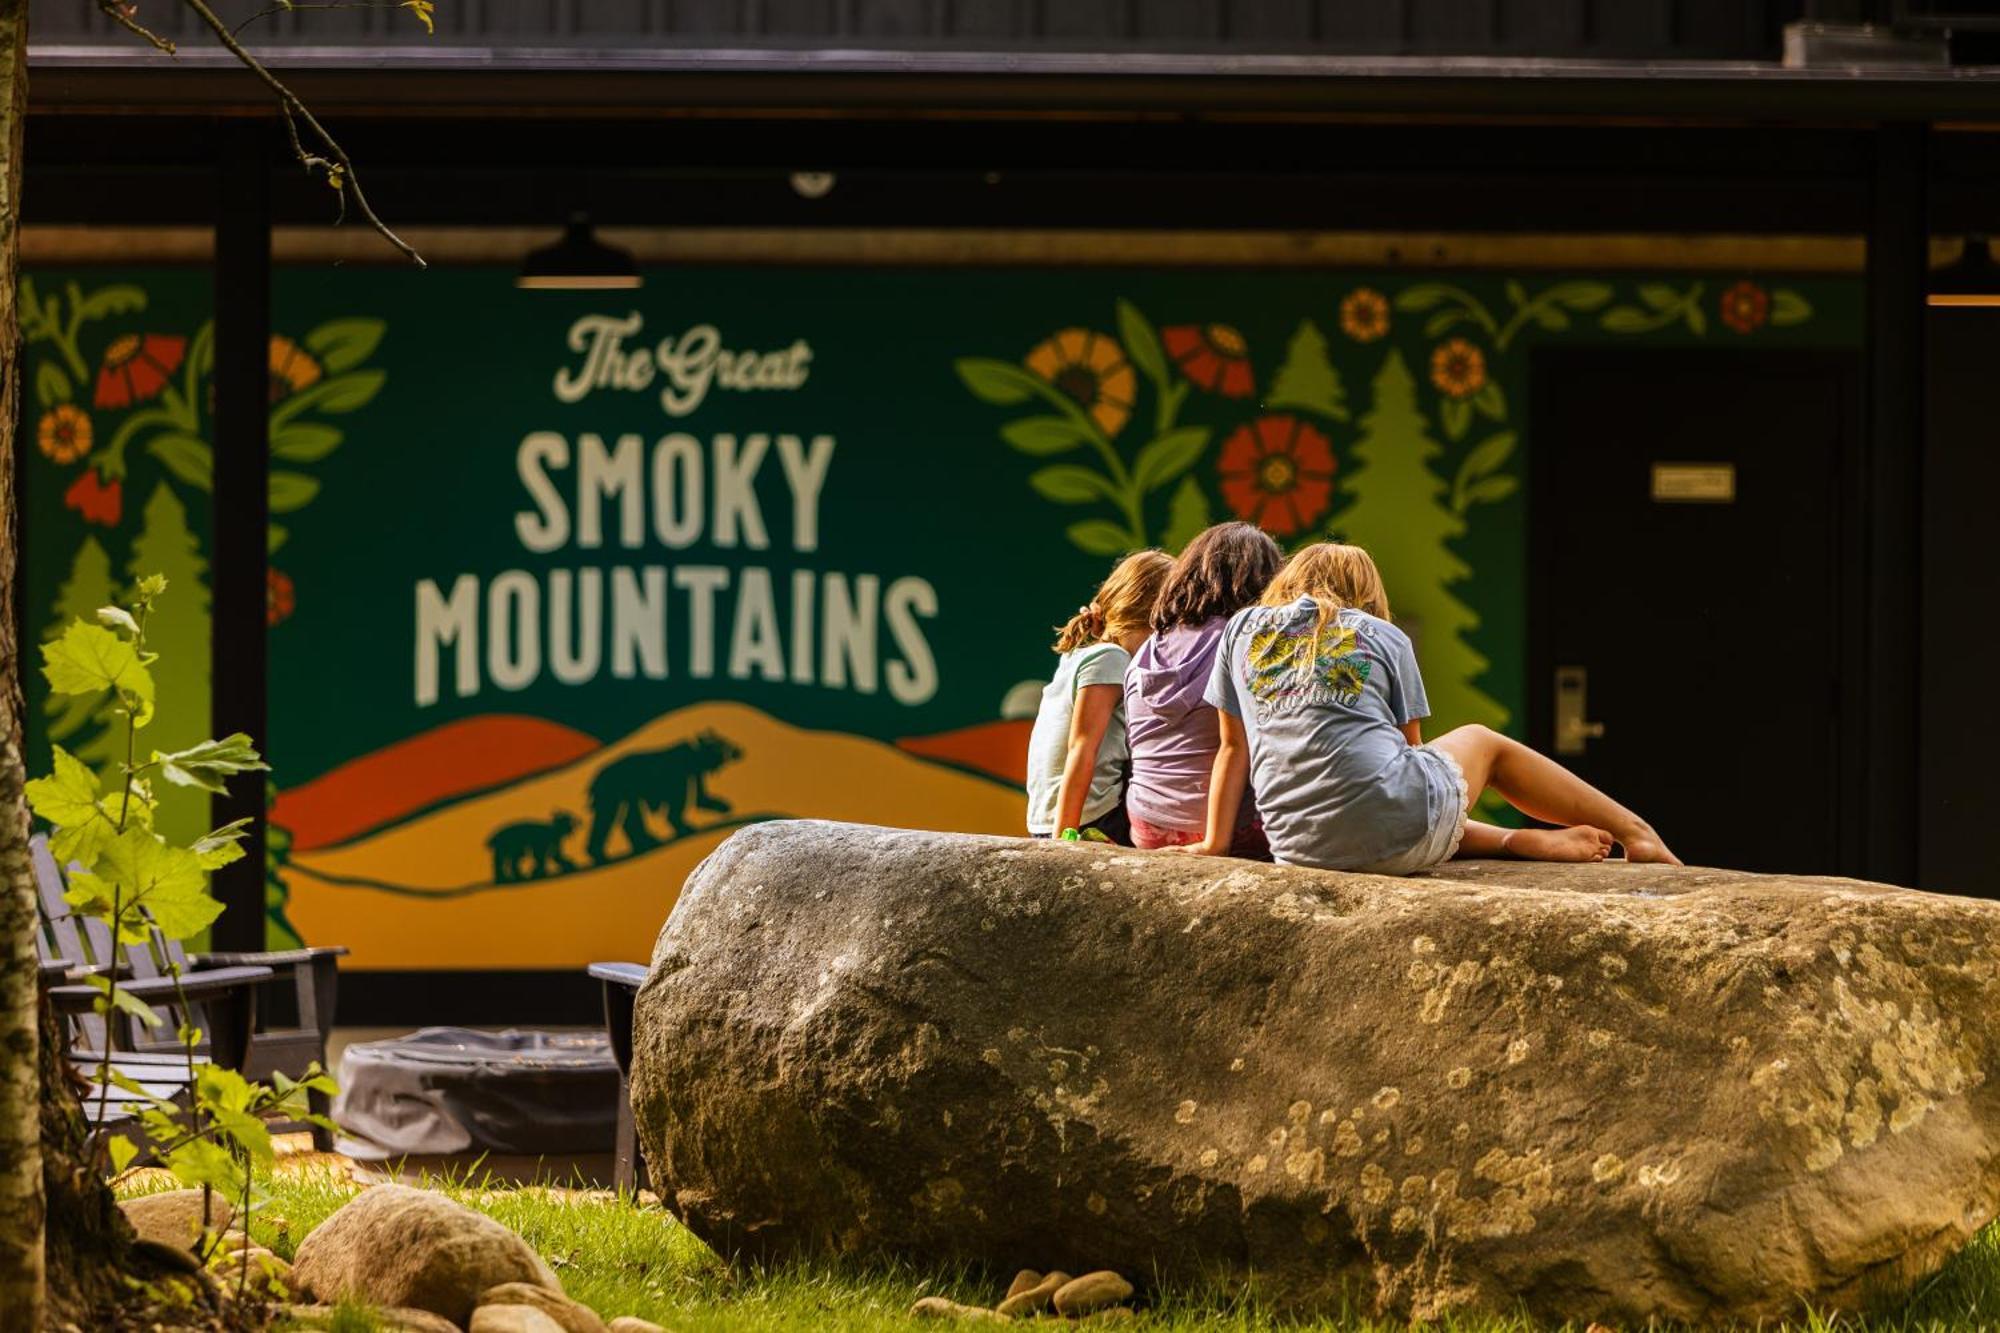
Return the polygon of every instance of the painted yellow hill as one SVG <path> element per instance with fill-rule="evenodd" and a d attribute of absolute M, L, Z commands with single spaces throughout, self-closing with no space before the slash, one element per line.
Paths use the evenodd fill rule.
<path fill-rule="evenodd" d="M 299 853 L 289 871 L 291 919 L 308 942 L 350 946 L 344 966 L 367 969 L 485 969 L 578 967 L 599 959 L 646 959 L 689 871 L 746 816 L 781 815 L 966 832 L 1021 833 L 1025 818 L 1020 792 L 924 760 L 868 738 L 795 728 L 748 706 L 717 702 L 677 710 L 571 765 L 439 810 L 350 844 Z M 711 776 L 708 791 L 735 807 L 731 817 L 689 810 L 689 821 L 704 832 L 638 856 L 590 867 L 584 852 L 590 779 L 603 765 L 628 753 L 669 747 L 709 728 L 739 747 L 744 756 Z M 546 819 L 567 810 L 579 821 L 563 850 L 582 870 L 542 880 L 495 886 L 488 837 L 514 821 Z M 618 857 L 626 851 L 622 834 L 610 846 Z M 653 821 L 654 832 L 667 837 L 665 821 Z"/>

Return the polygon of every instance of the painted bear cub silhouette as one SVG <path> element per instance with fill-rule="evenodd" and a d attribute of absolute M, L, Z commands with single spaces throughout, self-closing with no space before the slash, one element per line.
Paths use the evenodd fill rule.
<path fill-rule="evenodd" d="M 705 730 L 692 738 L 666 748 L 632 753 L 608 763 L 593 776 L 588 791 L 592 819 L 587 842 L 589 858 L 596 863 L 607 861 L 606 847 L 614 827 L 624 831 L 632 856 L 661 844 L 647 826 L 646 813 L 665 816 L 677 837 L 687 837 L 695 831 L 685 818 L 688 807 L 719 814 L 730 814 L 732 805 L 708 792 L 705 782 L 710 774 L 742 757 L 742 750 L 712 730 Z"/>
<path fill-rule="evenodd" d="M 578 868 L 563 853 L 563 844 L 579 826 L 571 813 L 559 810 L 547 821 L 524 820 L 508 824 L 495 831 L 485 843 L 492 852 L 494 883 L 511 883 L 543 878 L 555 873 L 568 873 Z"/>

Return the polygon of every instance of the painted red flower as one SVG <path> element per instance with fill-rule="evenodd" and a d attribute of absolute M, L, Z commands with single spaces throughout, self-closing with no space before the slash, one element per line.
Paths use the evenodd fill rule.
<path fill-rule="evenodd" d="M 187 341 L 178 335 L 150 334 L 125 334 L 115 340 L 106 351 L 97 381 L 94 402 L 98 408 L 123 408 L 153 398 L 165 387 L 174 371 L 181 365 Z"/>
<path fill-rule="evenodd" d="M 1237 398 L 1250 396 L 1255 392 L 1254 375 L 1248 359 L 1247 344 L 1240 332 L 1228 325 L 1216 323 L 1203 326 L 1184 325 L 1162 328 L 1161 335 L 1165 349 L 1189 381 L 1206 390 Z"/>
<path fill-rule="evenodd" d="M 270 569 L 267 574 L 267 625 L 273 627 L 290 617 L 296 606 L 295 584 L 289 575 L 277 569 Z"/>
<path fill-rule="evenodd" d="M 64 504 L 78 512 L 88 522 L 108 527 L 118 525 L 122 515 L 122 481 L 102 479 L 94 467 L 86 467 L 64 494 Z"/>
<path fill-rule="evenodd" d="M 1296 415 L 1269 415 L 1238 428 L 1224 443 L 1218 465 L 1222 495 L 1238 516 L 1279 537 L 1300 533 L 1316 521 L 1330 506 L 1336 461 L 1328 437 Z"/>
<path fill-rule="evenodd" d="M 1739 334 L 1749 334 L 1768 320 L 1770 300 L 1767 292 L 1757 285 L 1747 280 L 1740 280 L 1724 291 L 1719 300 L 1719 311 L 1722 321 Z"/>

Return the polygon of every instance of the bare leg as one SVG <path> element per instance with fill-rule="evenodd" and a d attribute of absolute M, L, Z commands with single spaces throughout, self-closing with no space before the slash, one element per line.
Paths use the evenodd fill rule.
<path fill-rule="evenodd" d="M 1585 825 L 1606 831 L 1625 848 L 1627 860 L 1681 864 L 1647 822 L 1558 764 L 1521 743 L 1482 725 L 1459 727 L 1429 743 L 1457 760 L 1464 774 L 1469 792 L 1474 801 L 1490 785 L 1526 815 L 1543 822 L 1568 826 Z"/>
<path fill-rule="evenodd" d="M 1507 829 L 1469 820 L 1458 851 L 1459 858 L 1512 858 L 1541 861 L 1586 862 L 1603 860 L 1609 855 L 1614 839 L 1610 833 L 1588 824 L 1556 829 L 1538 828 Z"/>

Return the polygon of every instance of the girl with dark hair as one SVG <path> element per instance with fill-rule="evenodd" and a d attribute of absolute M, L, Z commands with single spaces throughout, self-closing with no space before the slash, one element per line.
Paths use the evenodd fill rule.
<path fill-rule="evenodd" d="M 1257 601 L 1283 564 L 1283 554 L 1269 536 L 1248 523 L 1231 523 L 1210 527 L 1191 541 L 1167 573 L 1152 620 L 1153 636 L 1140 646 L 1124 676 L 1126 726 L 1131 766 L 1126 802 L 1133 844 L 1146 849 L 1198 843 L 1206 832 L 1209 784 L 1219 744 L 1217 712 L 1203 697 L 1228 617 Z M 1253 801 L 1243 801 L 1230 847 L 1231 855 L 1269 860 Z"/>

